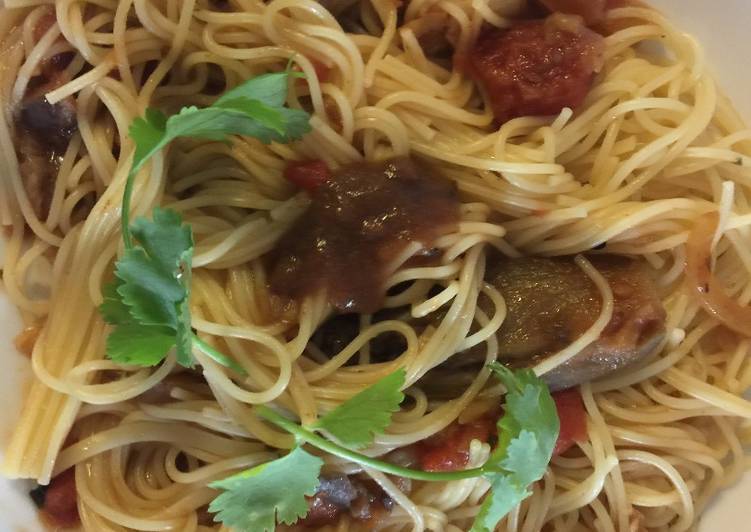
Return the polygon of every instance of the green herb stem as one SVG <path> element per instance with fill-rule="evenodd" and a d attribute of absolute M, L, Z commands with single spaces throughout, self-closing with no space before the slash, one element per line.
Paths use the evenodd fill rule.
<path fill-rule="evenodd" d="M 121 208 L 121 231 L 125 249 L 133 249 L 133 242 L 130 230 L 130 209 L 132 192 L 135 174 L 132 170 L 127 177 L 123 193 L 123 196 Z"/>
<path fill-rule="evenodd" d="M 232 359 L 203 340 L 194 334 L 193 337 L 193 344 L 197 347 L 210 358 L 221 365 L 228 367 L 243 375 L 248 375 L 244 368 Z"/>
<path fill-rule="evenodd" d="M 348 449 L 326 439 L 290 420 L 265 406 L 260 406 L 255 410 L 260 416 L 295 436 L 300 440 L 310 444 L 325 452 L 339 457 L 385 473 L 422 481 L 451 481 L 480 477 L 485 471 L 481 468 L 475 468 L 449 472 L 432 472 L 407 468 L 370 457 Z"/>

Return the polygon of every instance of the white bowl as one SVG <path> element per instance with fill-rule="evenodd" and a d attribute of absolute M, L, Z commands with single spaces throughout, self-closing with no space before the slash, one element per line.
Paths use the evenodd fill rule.
<path fill-rule="evenodd" d="M 676 24 L 697 37 L 703 46 L 721 87 L 731 98 L 740 112 L 751 122 L 751 100 L 748 96 L 748 88 L 751 84 L 751 70 L 746 63 L 749 41 L 747 36 L 751 23 L 751 3 L 747 0 L 725 0 L 718 2 L 707 0 L 647 0 L 664 10 Z M 15 351 L 12 341 L 21 326 L 17 313 L 0 291 L 0 357 L 3 369 L 0 373 L 0 437 L 0 450 L 7 444 L 13 424 L 19 413 L 22 390 L 30 375 L 28 360 Z M 721 494 L 711 505 L 703 517 L 699 528 L 700 532 L 740 531 L 751 529 L 746 511 L 751 495 L 751 475 L 747 475 L 744 480 Z M 37 519 L 37 512 L 27 494 L 28 484 L 0 479 L 0 532 L 42 532 L 44 528 Z M 2 262 L 2 239 L 0 239 L 0 265 Z"/>

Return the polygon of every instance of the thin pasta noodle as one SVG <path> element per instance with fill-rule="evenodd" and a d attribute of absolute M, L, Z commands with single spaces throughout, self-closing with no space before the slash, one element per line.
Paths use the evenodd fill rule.
<path fill-rule="evenodd" d="M 505 392 L 486 367 L 501 354 L 498 336 L 509 319 L 512 300 L 484 277 L 498 260 L 570 255 L 595 289 L 600 311 L 584 332 L 532 367 L 542 377 L 567 364 L 603 335 L 617 311 L 615 287 L 597 267 L 598 250 L 637 257 L 654 276 L 665 313 L 665 335 L 638 364 L 581 386 L 589 440 L 552 459 L 544 478 L 530 487 L 531 495 L 504 518 L 497 529 L 510 532 L 691 530 L 710 499 L 749 466 L 751 404 L 742 395 L 751 385 L 748 339 L 724 327 L 719 316 L 707 312 L 685 285 L 686 246 L 696 219 L 717 212 L 718 224 L 712 235 L 711 268 L 740 306 L 751 300 L 751 132 L 717 88 L 701 47 L 652 8 L 635 3 L 607 11 L 603 66 L 583 104 L 548 117 L 522 116 L 500 123 L 464 68 L 433 51 L 424 31 L 437 31 L 459 58 L 467 56 L 485 27 L 508 28 L 526 3 L 520 0 L 411 1 L 402 7 L 389 0 L 295 0 L 249 1 L 59 0 L 52 6 L 29 0 L 6 0 L 1 12 L 0 220 L 7 238 L 3 276 L 4 291 L 38 335 L 30 355 L 34 376 L 2 463 L 3 475 L 46 482 L 74 467 L 80 519 L 84 530 L 230 530 L 206 518 L 206 506 L 217 494 L 207 483 L 276 458 L 294 446 L 294 437 L 260 420 L 256 406 L 272 402 L 307 424 L 399 368 L 405 368 L 407 402 L 365 452 L 374 457 L 392 456 L 501 401 Z M 122 366 L 104 358 L 108 329 L 97 310 L 114 262 L 123 252 L 120 240 L 121 198 L 136 151 L 128 127 L 151 106 L 173 113 L 187 106 L 209 106 L 221 92 L 262 73 L 282 70 L 288 65 L 305 76 L 289 83 L 287 106 L 311 112 L 311 132 L 296 143 L 280 144 L 239 137 L 228 143 L 179 139 L 153 157 L 135 176 L 131 217 L 147 215 L 158 205 L 176 210 L 193 229 L 192 326 L 203 343 L 192 350 L 198 369 L 181 368 L 172 354 L 157 367 Z M 274 248 L 312 203 L 283 177 L 290 163 L 319 159 L 331 168 L 412 154 L 439 169 L 456 186 L 461 203 L 455 228 L 431 242 L 410 242 L 387 263 L 382 310 L 359 316 L 354 335 L 330 354 L 321 346 L 320 332 L 334 311 L 325 293 L 315 293 L 280 313 L 269 287 Z M 468 530 L 491 486 L 484 477 L 435 483 L 413 481 L 408 490 L 393 476 L 325 455 L 325 472 L 369 478 L 395 506 L 377 524 L 383 531 Z M 47 212 L 37 212 L 20 147 L 17 111 L 53 58 L 72 56 L 43 94 L 51 105 L 75 101 L 77 129 L 58 158 Z M 491 456 L 491 444 L 475 439 L 468 444 L 467 467 L 480 467 Z M 222 350 L 248 373 L 234 375 L 210 356 L 205 345 Z M 347 515 L 324 531 L 361 530 L 364 524 Z M 400 346 L 386 361 L 379 358 L 378 343 L 389 339 Z M 447 368 L 458 374 L 453 385 L 435 376 Z M 657 41 L 665 51 L 658 57 L 644 50 Z M 34 288 L 41 270 L 48 277 L 43 291 Z M 427 250 L 435 262 L 418 261 Z"/>

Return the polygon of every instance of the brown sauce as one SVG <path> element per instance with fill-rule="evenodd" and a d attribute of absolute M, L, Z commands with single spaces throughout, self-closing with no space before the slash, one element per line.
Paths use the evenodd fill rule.
<path fill-rule="evenodd" d="M 459 202 L 455 187 L 436 170 L 409 158 L 395 158 L 387 161 L 355 164 L 341 168 L 324 183 L 311 192 L 312 203 L 309 209 L 293 226 L 278 244 L 271 272 L 271 288 L 276 294 L 298 300 L 324 289 L 329 302 L 341 312 L 373 313 L 380 308 L 385 294 L 385 281 L 390 272 L 388 266 L 410 242 L 421 242 L 427 250 L 436 238 L 453 230 L 459 218 Z"/>
<path fill-rule="evenodd" d="M 48 486 L 40 486 L 30 492 L 30 496 L 35 504 L 40 508 L 40 516 L 43 522 L 49 525 L 52 530 L 60 530 L 77 529 L 80 523 L 77 505 L 77 494 L 75 480 L 75 470 L 71 468 L 53 478 Z"/>

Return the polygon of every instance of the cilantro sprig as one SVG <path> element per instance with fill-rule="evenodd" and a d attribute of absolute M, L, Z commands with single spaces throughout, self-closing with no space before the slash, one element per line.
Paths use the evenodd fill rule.
<path fill-rule="evenodd" d="M 258 531 L 267 531 L 274 530 L 276 522 L 292 524 L 307 514 L 308 506 L 305 496 L 314 496 L 319 483 L 319 476 L 323 461 L 319 458 L 308 453 L 298 446 L 284 457 L 265 463 L 222 480 L 211 483 L 210 487 L 225 491 L 213 500 L 209 507 L 209 511 L 216 512 L 216 520 L 233 527 L 237 530 Z"/>
<path fill-rule="evenodd" d="M 543 476 L 551 459 L 560 428 L 560 424 L 555 404 L 546 385 L 529 369 L 513 372 L 499 363 L 492 363 L 490 368 L 507 389 L 504 408 L 505 413 L 498 423 L 499 443 L 482 468 L 482 476 L 488 480 L 491 486 L 491 493 L 484 501 L 470 532 L 491 532 L 504 516 L 531 494 L 528 487 Z"/>
<path fill-rule="evenodd" d="M 559 431 L 559 422 L 554 402 L 545 384 L 530 370 L 512 371 L 495 362 L 489 367 L 507 389 L 503 417 L 498 421 L 499 443 L 485 464 L 479 467 L 449 472 L 432 472 L 407 468 L 361 454 L 353 449 L 372 444 L 375 435 L 384 431 L 403 397 L 404 375 L 403 369 L 388 376 L 354 396 L 310 426 L 302 426 L 265 405 L 255 409 L 261 417 L 295 436 L 297 445 L 291 453 L 266 465 L 274 464 L 274 480 L 270 483 L 263 474 L 267 469 L 255 468 L 210 485 L 224 491 L 210 504 L 209 511 L 216 513 L 215 519 L 239 532 L 274 531 L 273 515 L 278 521 L 289 524 L 304 516 L 308 509 L 301 504 L 317 489 L 320 470 L 319 459 L 302 448 L 305 443 L 332 455 L 385 473 L 422 481 L 448 481 L 484 477 L 491 486 L 472 527 L 472 532 L 490 532 L 503 517 L 530 494 L 529 486 L 543 476 L 551 457 Z M 275 498 L 256 498 L 255 494 L 268 488 L 274 490 Z M 337 439 L 338 443 L 321 436 L 320 431 L 328 432 Z M 304 461 L 308 467 L 292 466 Z M 276 490 L 275 486 L 284 486 L 288 489 Z"/>
<path fill-rule="evenodd" d="M 115 265 L 115 280 L 104 288 L 104 301 L 100 308 L 103 318 L 114 328 L 107 339 L 106 348 L 107 356 L 114 361 L 125 364 L 151 366 L 158 364 L 175 348 L 177 363 L 188 368 L 195 364 L 191 349 L 196 346 L 217 362 L 244 374 L 241 366 L 193 334 L 189 309 L 191 266 L 194 243 L 190 226 L 182 223 L 180 215 L 172 210 L 155 208 L 151 219 L 139 218 L 130 222 L 130 207 L 135 176 L 152 157 L 180 136 L 227 142 L 230 135 L 250 136 L 265 142 L 287 142 L 300 138 L 310 130 L 309 115 L 304 111 L 284 107 L 289 78 L 301 76 L 287 69 L 283 72 L 267 74 L 256 77 L 227 92 L 206 108 L 186 107 L 169 117 L 159 110 L 147 108 L 144 117 L 134 120 L 129 133 L 135 144 L 135 154 L 123 192 L 121 223 L 125 252 Z"/>
<path fill-rule="evenodd" d="M 384 432 L 404 398 L 405 372 L 399 369 L 329 412 L 311 426 L 303 426 L 267 406 L 257 406 L 257 415 L 295 436 L 296 446 L 285 456 L 210 484 L 223 492 L 209 505 L 217 520 L 241 532 L 273 531 L 277 522 L 292 524 L 308 512 L 306 497 L 315 494 L 324 460 L 304 449 L 308 445 L 335 456 L 387 473 L 422 481 L 447 481 L 483 477 L 491 486 L 472 527 L 472 532 L 489 532 L 514 507 L 529 495 L 529 485 L 543 476 L 560 429 L 556 409 L 547 387 L 530 370 L 512 371 L 496 363 L 490 368 L 506 387 L 504 415 L 498 423 L 499 443 L 489 458 L 481 467 L 445 472 L 431 472 L 407 468 L 364 455 L 356 450 L 372 445 L 376 435 Z M 297 75 L 287 71 L 259 76 L 224 94 L 209 108 L 186 107 L 170 118 L 159 110 L 147 109 L 143 118 L 136 119 L 129 130 L 136 147 L 132 166 L 124 188 L 121 219 L 125 254 L 115 263 L 114 281 L 106 286 L 100 312 L 113 329 L 107 340 L 107 357 L 119 363 L 146 366 L 157 365 L 174 349 L 178 363 L 189 368 L 195 364 L 191 348 L 196 347 L 218 362 L 244 374 L 243 368 L 192 333 L 189 307 L 191 268 L 194 243 L 191 229 L 174 210 L 155 208 L 151 219 L 139 218 L 130 222 L 130 206 L 135 176 L 150 158 L 180 136 L 228 142 L 229 135 L 252 136 L 264 142 L 290 142 L 310 131 L 309 116 L 303 111 L 284 107 L 289 78 Z"/>
<path fill-rule="evenodd" d="M 313 427 L 318 430 L 323 430 L 331 434 L 340 443 L 349 447 L 356 448 L 366 447 L 372 443 L 375 435 L 384 432 L 390 423 L 393 412 L 397 411 L 404 398 L 401 389 L 405 382 L 406 374 L 405 370 L 400 370 L 382 379 L 337 407 L 321 418 Z"/>
<path fill-rule="evenodd" d="M 159 363 L 174 346 L 178 362 L 185 366 L 192 366 L 190 316 L 187 306 L 190 289 L 189 275 L 193 244 L 190 228 L 183 224 L 177 212 L 156 208 L 153 214 L 153 220 L 138 218 L 132 225 L 131 230 L 140 245 L 126 250 L 122 258 L 115 264 L 115 280 L 104 288 L 105 298 L 100 310 L 106 321 L 115 327 L 107 339 L 107 353 L 111 359 L 128 364 L 150 366 Z"/>

